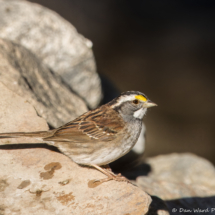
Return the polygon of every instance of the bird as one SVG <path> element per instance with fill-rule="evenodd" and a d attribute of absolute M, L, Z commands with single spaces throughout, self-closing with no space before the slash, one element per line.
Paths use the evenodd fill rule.
<path fill-rule="evenodd" d="M 117 97 L 111 101 L 95 109 L 88 111 L 75 119 L 58 128 L 46 131 L 26 132 L 0 133 L 0 138 L 7 138 L 30 137 L 35 138 L 44 143 L 57 147 L 60 151 L 71 159 L 77 164 L 87 166 L 93 167 L 100 171 L 108 177 L 94 181 L 103 183 L 110 180 L 121 181 L 127 181 L 129 180 L 120 174 L 114 174 L 108 166 L 108 164 L 127 154 L 132 148 L 138 140 L 142 127 L 142 121 L 144 116 L 149 108 L 157 105 L 148 99 L 146 95 L 138 91 L 128 91 L 122 93 Z"/>

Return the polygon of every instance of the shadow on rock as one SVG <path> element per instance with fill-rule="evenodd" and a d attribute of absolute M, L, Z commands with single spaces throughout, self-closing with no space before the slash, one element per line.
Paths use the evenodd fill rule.
<path fill-rule="evenodd" d="M 137 155 L 135 152 L 131 151 L 129 153 L 115 161 L 110 164 L 110 166 L 114 172 L 119 173 L 131 180 L 136 180 L 137 177 L 142 176 L 146 176 L 151 172 L 151 168 L 150 164 L 144 163 L 140 160 L 142 156 Z"/>
<path fill-rule="evenodd" d="M 149 209 L 146 215 L 169 215 L 169 211 L 167 206 L 165 202 L 163 200 L 156 196 L 151 196 L 152 200 L 151 205 L 150 203 Z"/>
<path fill-rule="evenodd" d="M 0 145 L 0 150 L 11 150 L 22 149 L 37 148 L 45 148 L 50 150 L 53 151 L 61 153 L 55 146 L 51 146 L 46 144 L 42 144 L 38 143 L 37 145 L 37 143 L 33 144 L 32 143 L 26 144 L 27 143 L 23 144 L 19 144 L 21 143 L 17 144 L 3 145 Z"/>

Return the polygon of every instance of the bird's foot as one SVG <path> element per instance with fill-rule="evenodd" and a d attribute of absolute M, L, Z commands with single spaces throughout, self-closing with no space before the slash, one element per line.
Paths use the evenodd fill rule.
<path fill-rule="evenodd" d="M 102 179 L 94 180 L 94 183 L 101 183 L 106 182 L 112 180 L 118 181 L 122 182 L 122 181 L 130 183 L 130 181 L 125 177 L 120 174 L 120 173 L 116 175 L 116 173 L 115 175 L 109 167 L 103 168 L 99 166 L 95 165 L 91 165 L 93 166 L 97 169 L 109 177 Z"/>
<path fill-rule="evenodd" d="M 109 176 L 106 178 L 102 179 L 94 180 L 94 183 L 103 183 L 108 181 L 113 180 L 120 182 L 125 182 L 130 183 L 130 182 L 126 177 L 122 176 L 120 175 L 122 174 L 120 174 L 113 176 L 114 175 L 110 176 Z"/>

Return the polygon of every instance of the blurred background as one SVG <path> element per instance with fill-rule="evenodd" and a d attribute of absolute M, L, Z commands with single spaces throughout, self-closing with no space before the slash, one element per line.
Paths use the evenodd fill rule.
<path fill-rule="evenodd" d="M 215 1 L 179 0 L 174 1 L 168 0 L 147 0 L 104 0 L 100 1 L 92 0 L 36 0 L 34 1 L 55 11 L 74 25 L 78 31 L 93 42 L 93 49 L 96 60 L 98 72 L 102 77 L 106 77 L 119 91 L 136 90 L 143 92 L 154 102 L 159 106 L 149 110 L 144 120 L 147 128 L 147 141 L 145 157 L 176 152 L 191 152 L 204 157 L 215 163 L 215 158 L 214 154 L 215 146 L 215 85 L 214 81 L 215 75 Z"/>

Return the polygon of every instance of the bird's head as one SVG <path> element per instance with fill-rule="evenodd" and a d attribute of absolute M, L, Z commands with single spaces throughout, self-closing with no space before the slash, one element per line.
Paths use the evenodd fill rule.
<path fill-rule="evenodd" d="M 127 117 L 131 118 L 130 117 L 137 119 L 142 120 L 148 108 L 155 106 L 157 106 L 157 105 L 149 100 L 143 93 L 136 91 L 129 91 L 122 93 L 122 94 L 110 102 L 109 105 L 115 110 L 121 114 L 123 118 Z"/>

